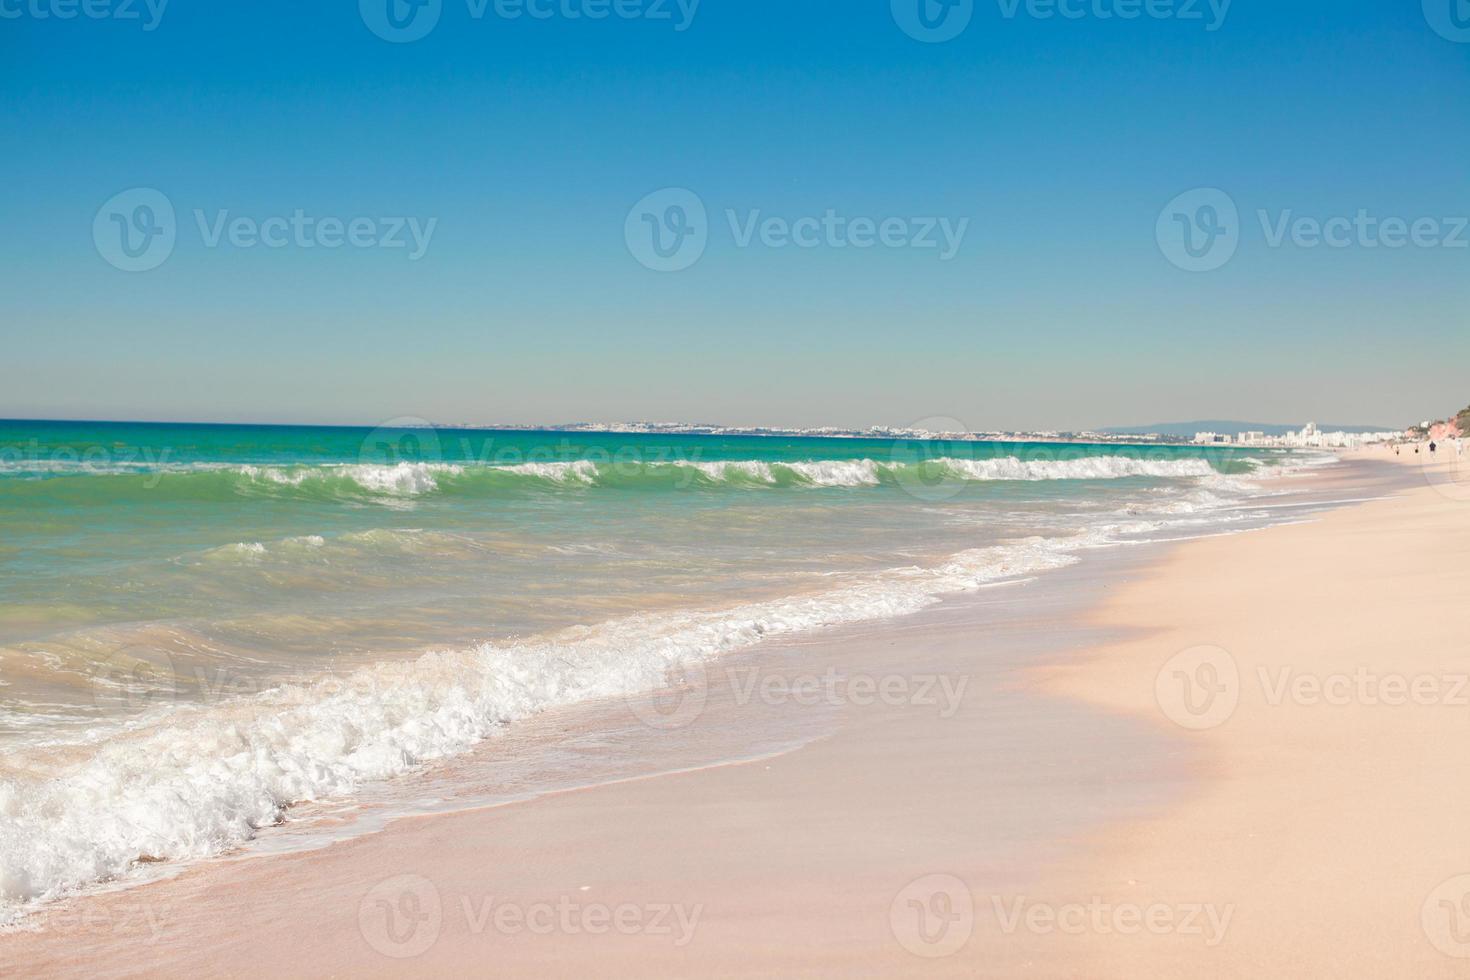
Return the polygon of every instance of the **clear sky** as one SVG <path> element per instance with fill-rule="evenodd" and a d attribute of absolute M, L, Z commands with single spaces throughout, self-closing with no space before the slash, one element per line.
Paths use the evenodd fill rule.
<path fill-rule="evenodd" d="M 314 2 L 147 0 L 0 0 L 0 214 L 0 336 L 6 356 L 0 416 L 372 423 L 406 415 L 447 422 L 675 419 L 721 422 L 860 425 L 952 416 L 971 428 L 1069 428 L 1196 418 L 1401 424 L 1455 411 L 1470 400 L 1470 11 L 1441 0 L 1215 0 L 921 0 L 759 0 L 511 0 Z M 1340 220 L 1329 246 L 1298 219 Z M 665 262 L 649 247 L 653 230 L 682 249 Z M 358 243 L 328 247 L 358 217 Z M 786 242 L 773 218 L 792 224 L 804 247 Z M 1418 238 L 1394 248 L 1396 219 Z"/>

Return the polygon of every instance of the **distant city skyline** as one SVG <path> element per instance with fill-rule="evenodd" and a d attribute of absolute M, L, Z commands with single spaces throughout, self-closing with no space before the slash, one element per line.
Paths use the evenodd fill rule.
<path fill-rule="evenodd" d="M 0 417 L 0 422 L 35 422 L 157 425 L 262 426 L 363 429 L 374 428 L 410 430 L 421 428 L 567 432 L 613 432 L 751 434 L 792 434 L 890 437 L 920 433 L 973 436 L 1037 434 L 1094 435 L 1120 439 L 1156 435 L 1185 441 L 1202 434 L 1276 436 L 1294 434 L 1301 430 L 1355 433 L 1401 432 L 1418 423 L 1397 426 L 1331 423 L 1264 423 L 1229 421 L 1168 422 L 1141 426 L 1077 426 L 1061 428 L 963 428 L 956 419 L 933 418 L 918 420 L 928 426 L 882 423 L 848 426 L 809 426 L 761 423 L 746 424 L 703 420 L 632 419 L 614 420 L 562 420 L 519 424 L 500 420 L 451 420 L 401 416 L 367 423 L 289 423 L 153 419 L 55 418 Z"/>

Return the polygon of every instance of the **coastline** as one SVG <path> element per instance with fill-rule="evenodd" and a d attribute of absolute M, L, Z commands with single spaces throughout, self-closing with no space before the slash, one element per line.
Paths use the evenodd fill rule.
<path fill-rule="evenodd" d="M 1189 599 L 1218 586 L 1219 551 L 1245 551 L 1240 578 L 1249 581 L 1281 551 L 1320 548 L 1348 515 L 1393 530 L 1418 493 L 1330 513 L 1318 522 L 1150 549 L 1150 562 L 1112 577 L 1098 574 L 1096 559 L 1047 577 L 1085 576 L 1108 601 L 1085 617 L 1042 582 L 1020 604 L 1051 610 L 1044 644 L 1027 638 L 1035 624 L 1015 622 L 979 637 L 959 601 L 905 620 L 830 634 L 763 652 L 761 678 L 812 671 L 824 657 L 858 665 L 875 680 L 980 677 L 988 696 L 945 718 L 938 706 L 899 701 L 838 704 L 844 723 L 751 761 L 603 784 L 510 805 L 393 821 L 384 831 L 308 853 L 208 862 L 161 883 L 77 900 L 44 916 L 48 931 L 0 936 L 0 962 L 43 972 L 232 974 L 277 969 L 312 975 L 386 975 L 403 968 L 466 969 L 491 963 L 504 972 L 722 973 L 913 972 L 972 974 L 977 968 L 1048 975 L 1112 975 L 1114 945 L 996 928 L 989 896 L 1106 894 L 1118 879 L 1111 864 L 1088 865 L 1140 826 L 1174 826 L 1175 814 L 1217 778 L 1217 766 L 1136 693 L 1136 676 L 1121 669 L 1156 656 L 1160 624 L 1198 634 Z M 936 899 L 934 873 L 965 883 L 974 903 L 971 935 L 947 955 L 930 958 L 959 932 L 939 929 L 926 938 L 903 917 L 913 900 L 938 914 L 958 907 Z M 1194 590 L 1143 616 L 1128 597 L 1158 592 L 1161 578 Z M 552 931 L 495 917 L 499 907 L 534 918 L 545 906 Z M 718 718 L 730 692 L 715 681 L 700 722 Z M 1003 604 L 1020 594 L 1001 587 L 975 599 Z M 676 753 L 687 751 L 693 724 L 674 731 Z M 991 645 L 1012 651 L 996 661 L 976 657 Z M 432 943 L 409 953 L 435 918 Z M 625 913 L 631 932 L 601 920 Z M 797 721 L 811 723 L 814 711 L 802 706 Z M 565 714 L 547 723 L 576 724 Z"/>
<path fill-rule="evenodd" d="M 1316 524 L 1279 527 L 1257 537 L 1199 542 L 1166 558 L 1146 586 L 1125 590 L 1097 613 L 1098 624 L 1155 624 L 1149 637 L 1091 651 L 1078 662 L 1043 672 L 1045 689 L 1108 710 L 1146 719 L 1171 732 L 1197 778 L 1181 801 L 1162 814 L 1111 829 L 1088 842 L 1083 863 L 1048 876 L 1043 893 L 1096 896 L 1114 908 L 1143 899 L 1176 908 L 1205 903 L 1230 914 L 1228 933 L 1215 946 L 1179 931 L 1128 936 L 1092 930 L 1061 940 L 1085 974 L 1101 976 L 1464 976 L 1470 947 L 1470 852 L 1461 823 L 1470 794 L 1463 736 L 1470 713 L 1470 657 L 1464 646 L 1463 598 L 1470 593 L 1470 500 L 1463 468 L 1453 479 L 1449 461 L 1425 466 L 1419 489 L 1332 513 Z M 1221 692 L 1211 703 L 1201 685 L 1210 681 Z M 1412 456 L 1399 464 L 1420 470 Z"/>

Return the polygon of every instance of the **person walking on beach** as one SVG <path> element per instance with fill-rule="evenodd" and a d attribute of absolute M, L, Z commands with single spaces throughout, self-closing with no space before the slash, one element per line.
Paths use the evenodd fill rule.
<path fill-rule="evenodd" d="M 1429 444 L 1429 452 L 1431 456 L 1435 454 L 1436 450 L 1436 443 L 1432 441 Z"/>

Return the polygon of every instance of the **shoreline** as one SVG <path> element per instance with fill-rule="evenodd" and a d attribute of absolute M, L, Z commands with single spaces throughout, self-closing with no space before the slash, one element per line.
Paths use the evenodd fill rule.
<path fill-rule="evenodd" d="M 1056 698 L 1057 676 L 1032 676 L 1141 628 L 1074 608 L 1053 615 L 1047 642 L 1013 645 L 1011 661 L 987 665 L 995 694 L 973 718 L 916 716 L 901 704 L 878 704 L 858 717 L 866 728 L 841 727 L 788 753 L 576 788 L 502 806 L 395 820 L 382 831 L 298 854 L 216 859 L 155 884 L 78 899 L 50 917 L 52 931 L 0 936 L 0 961 L 123 975 L 113 957 L 165 972 L 253 972 L 271 965 L 320 975 L 345 969 L 371 976 L 404 967 L 465 968 L 482 955 L 527 968 L 550 957 L 570 974 L 579 959 L 633 973 L 717 969 L 723 972 L 806 972 L 814 970 L 972 972 L 977 962 L 1067 974 L 1072 951 L 1013 935 L 997 945 L 980 925 L 967 945 L 940 959 L 916 958 L 896 935 L 906 927 L 889 916 L 905 883 L 932 873 L 951 875 L 984 894 L 984 883 L 1004 882 L 1019 895 L 1038 880 L 1037 874 L 1113 825 L 1144 821 L 1201 777 L 1175 764 L 1176 748 L 1146 721 Z M 996 643 L 996 635 L 976 636 L 961 602 L 948 602 L 934 611 L 872 627 L 846 629 L 762 652 L 767 678 L 791 667 L 790 653 L 837 655 L 862 662 L 874 677 L 917 678 L 920 666 L 975 667 L 975 644 Z M 692 942 L 676 946 L 646 921 L 642 932 L 517 932 L 486 926 L 485 899 L 535 911 L 555 899 L 585 910 L 703 910 Z M 440 903 L 435 942 L 406 961 L 371 947 L 393 935 L 368 898 L 380 884 L 430 881 Z M 1066 593 L 1065 577 L 1087 578 L 1097 596 L 1140 588 L 1157 567 L 1213 541 L 1257 539 L 1311 524 L 1151 547 L 1143 566 L 1100 574 L 1099 563 L 1130 564 L 1129 548 L 1051 574 L 1053 594 Z M 1033 584 L 1019 604 L 1046 611 L 1048 584 Z M 1027 803 L 1074 809 L 1071 820 L 1030 811 Z M 1003 587 L 975 601 L 1012 605 L 1017 593 Z M 1136 757 L 1099 772 L 1097 765 L 1121 747 Z M 754 935 L 765 955 L 753 960 L 739 953 Z M 719 715 L 718 682 L 704 719 Z M 1034 624 L 1012 622 L 1012 642 Z M 689 828 L 676 825 L 687 809 L 698 816 Z M 686 882 L 689 868 L 706 872 L 700 883 Z M 279 895 L 281 881 L 293 882 L 293 898 Z M 777 839 L 789 828 L 802 847 Z M 761 903 L 771 893 L 785 898 L 773 908 Z M 1092 757 L 1075 746 L 1093 738 Z M 978 748 L 995 756 L 977 764 Z"/>
<path fill-rule="evenodd" d="M 1149 719 L 1176 738 L 1197 777 L 1180 802 L 1163 814 L 1112 828 L 1089 840 L 1078 867 L 1051 870 L 1041 888 L 1052 896 L 1090 896 L 1115 911 L 1157 902 L 1176 914 L 1191 907 L 1229 921 L 1216 943 L 1204 931 L 1169 930 L 1088 929 L 1057 942 L 1086 974 L 1105 976 L 1463 976 L 1470 949 L 1470 850 L 1458 821 L 1470 799 L 1462 737 L 1470 709 L 1470 656 L 1464 648 L 1463 597 L 1470 592 L 1470 511 L 1464 470 L 1451 477 L 1452 459 L 1426 467 L 1409 460 L 1421 485 L 1399 496 L 1333 512 L 1316 524 L 1283 526 L 1252 542 L 1204 542 L 1167 558 L 1148 587 L 1128 590 L 1097 612 L 1098 624 L 1153 622 L 1161 627 L 1146 639 L 1108 646 L 1037 675 L 1046 690 L 1113 712 Z"/>

